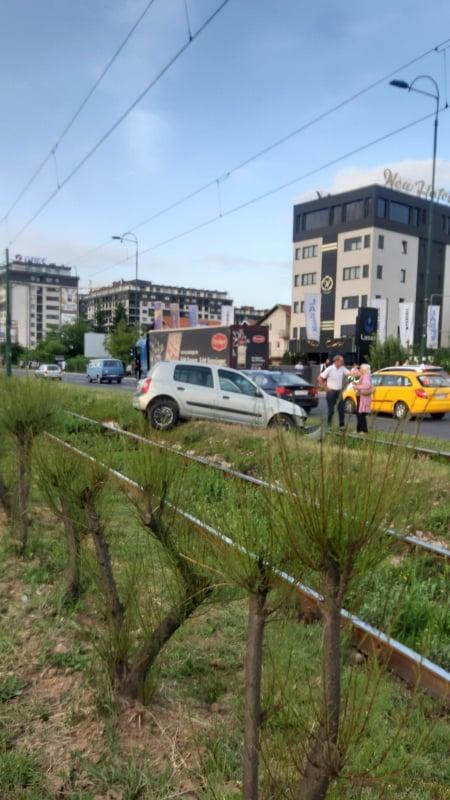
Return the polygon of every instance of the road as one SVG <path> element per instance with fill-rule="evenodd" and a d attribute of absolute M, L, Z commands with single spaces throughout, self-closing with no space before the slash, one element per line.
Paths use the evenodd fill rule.
<path fill-rule="evenodd" d="M 450 413 L 442 420 L 434 420 L 426 417 L 419 425 L 415 420 L 402 423 L 401 432 L 413 436 L 418 435 L 425 436 L 450 442 Z M 122 384 L 89 383 L 84 374 L 74 373 L 64 373 L 63 382 L 86 387 L 93 387 L 97 389 L 125 391 L 131 392 L 136 387 L 136 380 L 132 378 L 124 378 Z M 379 431 L 393 431 L 398 430 L 398 422 L 385 414 L 371 419 Z M 312 411 L 311 418 L 319 418 L 326 415 L 326 403 L 325 398 L 321 396 L 318 408 Z M 354 416 L 350 420 L 350 429 L 357 424 Z M 25 375 L 23 370 L 18 369 L 13 372 L 18 375 Z"/>

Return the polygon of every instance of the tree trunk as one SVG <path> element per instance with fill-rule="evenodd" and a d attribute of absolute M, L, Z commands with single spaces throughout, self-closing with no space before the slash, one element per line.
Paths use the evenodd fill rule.
<path fill-rule="evenodd" d="M 89 522 L 89 530 L 93 540 L 97 559 L 105 591 L 109 611 L 117 640 L 119 641 L 123 627 L 125 610 L 120 598 L 112 567 L 111 558 L 107 541 L 104 535 L 102 525 L 92 501 L 88 501 L 87 506 L 87 511 Z M 128 666 L 126 662 L 123 658 L 117 658 L 114 666 L 115 676 L 119 683 L 121 682 L 128 671 Z"/>
<path fill-rule="evenodd" d="M 261 685 L 263 654 L 263 644 L 266 615 L 266 605 L 267 591 L 262 591 L 250 595 L 245 666 L 245 693 L 244 726 L 243 775 L 243 800 L 258 800 L 259 794 L 259 787 L 258 780 L 260 743 L 259 738 L 261 719 Z"/>
<path fill-rule="evenodd" d="M 211 591 L 209 586 L 186 597 L 183 603 L 176 607 L 172 608 L 138 651 L 130 668 L 121 680 L 120 689 L 121 694 L 132 699 L 138 698 L 145 681 L 150 670 L 161 650 L 173 635 L 204 601 Z"/>
<path fill-rule="evenodd" d="M 70 514 L 70 510 L 65 500 L 62 499 L 63 522 L 67 541 L 68 555 L 67 578 L 66 598 L 68 602 L 75 602 L 81 595 L 80 558 L 80 538 Z"/>
<path fill-rule="evenodd" d="M 17 474 L 18 480 L 18 507 L 20 542 L 20 554 L 24 556 L 28 545 L 29 535 L 29 521 L 28 514 L 30 486 L 29 473 L 29 460 L 31 456 L 29 447 L 25 444 L 19 446 L 18 455 L 18 470 Z"/>
<path fill-rule="evenodd" d="M 325 800 L 331 781 L 339 774 L 341 768 L 338 743 L 340 715 L 341 675 L 341 628 L 340 605 L 338 601 L 340 578 L 338 565 L 330 564 L 327 574 L 327 584 L 324 605 L 323 653 L 324 665 L 324 696 L 325 700 L 324 717 L 315 736 L 307 756 L 306 765 L 299 784 L 298 800 Z"/>

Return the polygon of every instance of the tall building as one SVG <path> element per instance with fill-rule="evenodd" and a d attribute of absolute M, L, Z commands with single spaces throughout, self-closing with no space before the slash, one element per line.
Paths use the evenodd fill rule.
<path fill-rule="evenodd" d="M 373 299 L 384 298 L 387 302 L 386 334 L 397 336 L 399 331 L 399 303 L 410 302 L 415 304 L 414 342 L 418 343 L 422 334 L 425 295 L 425 268 L 429 203 L 424 198 L 378 185 L 373 185 L 299 204 L 294 207 L 292 307 L 290 348 L 307 352 L 304 306 L 305 294 L 321 293 L 320 338 L 354 337 L 357 308 L 369 305 Z M 450 346 L 450 206 L 436 202 L 433 217 L 431 272 L 429 282 L 429 301 L 440 306 L 440 342 L 442 346 Z"/>
<path fill-rule="evenodd" d="M 222 305 L 229 305 L 233 303 L 227 292 L 162 285 L 158 285 L 148 281 L 121 280 L 100 288 L 92 289 L 81 299 L 80 310 L 87 319 L 94 320 L 98 311 L 103 312 L 106 326 L 108 329 L 112 324 L 117 306 L 121 303 L 125 308 L 128 319 L 131 325 L 144 328 L 151 325 L 154 320 L 155 303 L 162 303 L 163 308 L 170 309 L 170 305 L 174 303 L 179 304 L 181 318 L 187 318 L 189 314 L 189 305 L 197 305 L 199 319 L 220 321 Z"/>
<path fill-rule="evenodd" d="M 252 306 L 240 306 L 234 308 L 234 320 L 236 324 L 254 324 L 259 322 L 269 311 L 269 309 L 257 309 Z"/>
<path fill-rule="evenodd" d="M 11 338 L 13 343 L 17 343 L 28 349 L 32 349 L 53 329 L 58 329 L 62 325 L 76 321 L 78 316 L 78 277 L 72 274 L 72 267 L 47 264 L 45 259 L 31 258 L 17 255 L 10 264 L 9 270 L 11 313 Z M 5 341 L 6 325 L 6 271 L 3 267 L 0 271 L 0 341 Z"/>

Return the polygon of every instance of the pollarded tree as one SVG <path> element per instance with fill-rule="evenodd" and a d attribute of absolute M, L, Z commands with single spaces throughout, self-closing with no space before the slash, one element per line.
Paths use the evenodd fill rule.
<path fill-rule="evenodd" d="M 19 379 L 11 378 L 0 383 L 0 434 L 10 440 L 16 460 L 16 471 L 17 493 L 14 499 L 14 510 L 20 534 L 20 551 L 22 555 L 26 552 L 29 535 L 29 503 L 31 483 L 33 445 L 37 437 L 51 426 L 58 404 L 57 388 L 43 380 Z"/>

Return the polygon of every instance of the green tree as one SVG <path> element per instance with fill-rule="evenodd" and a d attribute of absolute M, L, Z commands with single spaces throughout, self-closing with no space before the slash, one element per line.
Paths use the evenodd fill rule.
<path fill-rule="evenodd" d="M 106 312 L 99 308 L 97 308 L 95 312 L 93 324 L 93 331 L 99 333 L 106 333 L 106 325 L 107 321 Z"/>
<path fill-rule="evenodd" d="M 123 322 L 128 325 L 128 319 L 126 309 L 123 303 L 119 302 L 115 309 L 112 326 L 114 330 L 118 327 L 119 323 Z"/>
<path fill-rule="evenodd" d="M 60 338 L 63 345 L 63 354 L 67 357 L 72 357 L 84 354 L 84 334 L 92 330 L 92 327 L 90 322 L 84 319 L 80 319 L 73 323 L 69 323 L 62 326 L 60 330 Z"/>
<path fill-rule="evenodd" d="M 105 339 L 105 347 L 112 357 L 120 359 L 123 363 L 129 363 L 131 359 L 131 351 L 136 339 L 136 334 L 135 330 L 129 328 L 125 320 L 120 320 L 117 325 Z"/>
<path fill-rule="evenodd" d="M 373 370 L 379 369 L 383 367 L 394 366 L 398 361 L 401 365 L 408 357 L 408 352 L 401 344 L 399 338 L 390 336 L 382 343 L 378 341 L 370 347 L 369 354 L 369 361 Z"/>
<path fill-rule="evenodd" d="M 11 347 L 12 361 L 13 363 L 17 363 L 23 356 L 26 350 L 20 345 L 14 342 Z M 0 344 L 0 355 L 4 356 L 5 352 L 5 344 Z"/>

